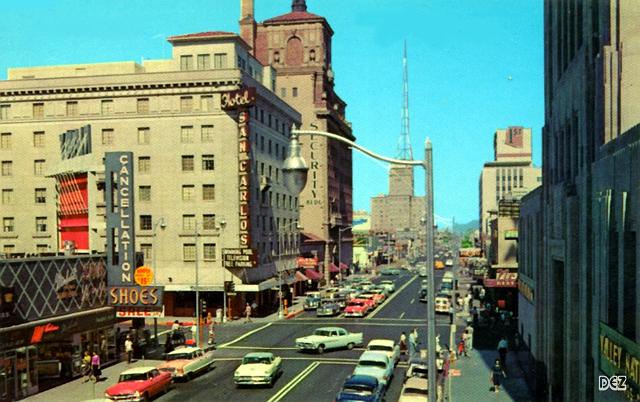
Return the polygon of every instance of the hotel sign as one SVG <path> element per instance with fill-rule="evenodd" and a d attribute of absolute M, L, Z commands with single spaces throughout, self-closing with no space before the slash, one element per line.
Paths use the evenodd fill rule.
<path fill-rule="evenodd" d="M 241 109 L 246 108 L 255 104 L 256 96 L 256 87 L 249 87 L 221 94 L 221 109 L 226 111 L 230 110 Z"/>
<path fill-rule="evenodd" d="M 132 152 L 107 152 L 105 156 L 105 188 L 107 227 L 108 305 L 128 307 L 135 306 L 162 306 L 162 288 L 155 286 L 141 286 L 136 283 L 134 274 L 137 267 L 135 255 L 135 221 L 134 198 L 133 156 Z"/>
<path fill-rule="evenodd" d="M 640 395 L 640 347 L 632 340 L 625 337 L 613 329 L 601 322 L 600 327 L 599 346 L 600 352 L 599 367 L 602 372 L 608 376 L 617 376 L 621 375 L 627 377 L 625 394 L 628 400 L 637 400 Z"/>
<path fill-rule="evenodd" d="M 250 248 L 238 248 L 236 249 L 223 249 L 223 263 L 225 268 L 252 268 L 257 265 L 256 256 L 254 250 Z"/>
<path fill-rule="evenodd" d="M 249 113 L 246 109 L 239 112 L 238 131 L 238 172 L 239 220 L 239 242 L 240 248 L 251 248 L 250 213 L 250 205 L 251 189 L 250 182 L 251 178 L 250 173 L 251 168 L 250 145 Z"/>

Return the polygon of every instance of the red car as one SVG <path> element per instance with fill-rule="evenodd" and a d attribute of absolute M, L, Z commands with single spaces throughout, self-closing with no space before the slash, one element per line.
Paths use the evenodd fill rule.
<path fill-rule="evenodd" d="M 105 398 L 120 401 L 146 401 L 161 393 L 165 393 L 170 389 L 172 382 L 172 375 L 168 372 L 162 372 L 154 367 L 135 367 L 121 373 L 119 378 L 118 383 L 108 388 L 105 393 Z"/>
<path fill-rule="evenodd" d="M 369 299 L 361 299 L 357 298 L 351 300 L 347 305 L 344 311 L 345 313 L 345 317 L 364 317 L 368 312 L 374 308 L 374 301 Z"/>

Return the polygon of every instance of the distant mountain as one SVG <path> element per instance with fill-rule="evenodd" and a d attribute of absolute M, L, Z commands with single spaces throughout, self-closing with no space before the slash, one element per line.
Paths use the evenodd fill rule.
<path fill-rule="evenodd" d="M 479 228 L 479 220 L 476 219 L 466 223 L 462 224 L 457 224 L 456 222 L 455 229 L 455 233 L 461 235 L 463 235 L 469 232 L 469 231 L 473 231 Z"/>

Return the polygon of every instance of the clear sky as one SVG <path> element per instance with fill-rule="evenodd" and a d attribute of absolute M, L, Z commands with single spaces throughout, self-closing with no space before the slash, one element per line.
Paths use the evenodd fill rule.
<path fill-rule="evenodd" d="M 541 128 L 544 122 L 543 71 L 543 2 L 538 0 L 307 0 L 308 11 L 326 17 L 333 29 L 333 66 L 338 94 L 348 103 L 347 114 L 359 144 L 388 156 L 396 156 L 401 124 L 402 54 L 403 40 L 408 42 L 411 133 L 414 157 L 422 160 L 424 139 L 430 136 L 434 151 L 435 212 L 438 216 L 464 222 L 478 218 L 479 177 L 483 163 L 493 158 L 493 134 L 497 128 L 518 125 L 533 128 L 534 164 L 541 164 Z M 14 67 L 170 58 L 170 46 L 164 39 L 171 35 L 213 30 L 238 31 L 240 0 L 23 0 L 3 2 L 3 21 L 0 25 L 0 79 L 6 79 L 7 68 Z M 370 197 L 388 192 L 387 167 L 354 151 L 354 209 L 370 209 Z M 256 19 L 260 21 L 290 11 L 291 0 L 256 0 Z M 424 194 L 424 177 L 421 171 L 416 174 L 417 195 Z"/>

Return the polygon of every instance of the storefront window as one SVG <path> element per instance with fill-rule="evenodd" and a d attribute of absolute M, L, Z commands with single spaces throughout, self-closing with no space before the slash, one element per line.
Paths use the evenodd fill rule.
<path fill-rule="evenodd" d="M 30 346 L 17 349 L 16 352 L 16 368 L 19 392 L 19 397 L 25 397 L 37 392 L 38 381 L 37 372 L 37 350 L 35 346 Z"/>

